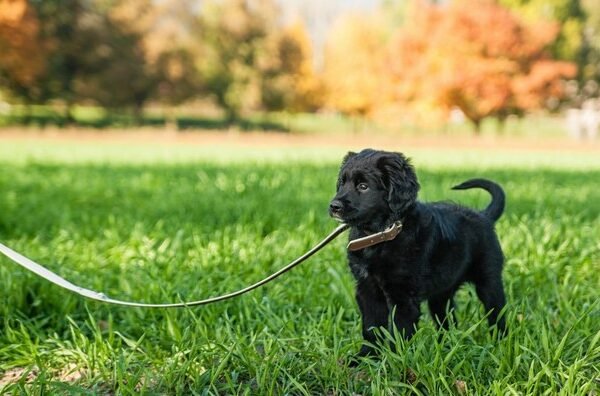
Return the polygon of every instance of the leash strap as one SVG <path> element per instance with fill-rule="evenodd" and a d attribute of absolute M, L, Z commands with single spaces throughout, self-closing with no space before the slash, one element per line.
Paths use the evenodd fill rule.
<path fill-rule="evenodd" d="M 286 266 L 260 281 L 237 291 L 228 294 L 191 302 L 170 303 L 154 304 L 124 301 L 110 298 L 104 294 L 88 289 L 80 287 L 68 281 L 41 265 L 0 243 L 0 252 L 17 264 L 43 278 L 63 288 L 87 298 L 106 303 L 125 306 L 149 308 L 175 308 L 205 305 L 233 298 L 253 290 L 273 280 L 301 263 L 316 253 L 333 240 L 348 228 L 347 224 L 342 224 L 315 246 L 298 258 Z"/>

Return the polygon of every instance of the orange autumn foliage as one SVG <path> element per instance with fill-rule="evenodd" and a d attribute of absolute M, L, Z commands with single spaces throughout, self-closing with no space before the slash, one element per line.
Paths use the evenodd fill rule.
<path fill-rule="evenodd" d="M 43 51 L 44 47 L 39 38 L 39 25 L 35 12 L 26 0 L 0 0 L 0 78 L 9 86 L 26 88 L 33 84 L 37 76 L 44 71 Z"/>
<path fill-rule="evenodd" d="M 556 25 L 541 23 L 534 26 L 525 25 L 518 17 L 492 0 L 463 1 L 457 0 L 448 5 L 414 4 L 406 25 L 400 30 L 390 46 L 388 57 L 394 97 L 402 101 L 430 101 L 446 111 L 459 108 L 478 130 L 482 120 L 490 116 L 505 117 L 509 114 L 522 112 L 540 107 L 551 97 L 560 98 L 563 94 L 562 79 L 575 76 L 576 69 L 572 63 L 554 61 L 548 58 L 545 48 L 557 34 Z"/>

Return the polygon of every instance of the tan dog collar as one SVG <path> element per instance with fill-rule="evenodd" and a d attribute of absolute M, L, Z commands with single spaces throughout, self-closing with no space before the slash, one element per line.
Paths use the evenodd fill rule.
<path fill-rule="evenodd" d="M 389 227 L 385 230 L 381 232 L 373 234 L 360 238 L 355 239 L 349 242 L 347 248 L 350 251 L 357 251 L 377 244 L 395 239 L 402 229 L 403 226 L 401 221 L 396 221 Z"/>

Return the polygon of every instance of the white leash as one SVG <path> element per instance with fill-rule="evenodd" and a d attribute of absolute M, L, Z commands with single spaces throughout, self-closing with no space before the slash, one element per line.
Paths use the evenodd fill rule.
<path fill-rule="evenodd" d="M 283 268 L 260 281 L 247 287 L 231 293 L 202 300 L 188 302 L 155 304 L 124 301 L 110 298 L 103 293 L 98 292 L 78 286 L 68 281 L 41 265 L 0 243 L 0 252 L 17 264 L 43 278 L 63 288 L 87 298 L 111 304 L 135 307 L 154 308 L 170 308 L 187 307 L 210 304 L 232 298 L 241 295 L 257 288 L 267 283 L 293 268 L 310 257 L 329 243 L 348 228 L 347 224 L 342 224 L 320 242 L 304 254 Z"/>

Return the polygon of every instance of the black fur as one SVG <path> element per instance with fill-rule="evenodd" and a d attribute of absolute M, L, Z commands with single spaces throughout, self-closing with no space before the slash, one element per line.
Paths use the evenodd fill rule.
<path fill-rule="evenodd" d="M 505 329 L 505 320 L 498 315 L 506 303 L 501 276 L 504 255 L 494 230 L 494 223 L 504 211 L 505 197 L 502 188 L 493 182 L 483 179 L 472 179 L 452 188 L 457 189 L 482 188 L 492 194 L 492 203 L 481 212 L 449 203 L 423 203 L 416 200 L 419 186 L 413 166 L 403 154 L 367 149 L 357 153 L 349 153 L 343 160 L 337 184 L 337 193 L 330 205 L 330 215 L 351 226 L 350 240 L 383 230 L 399 219 L 404 227 L 396 239 L 354 252 L 348 252 L 349 265 L 356 280 L 356 296 L 362 317 L 363 338 L 371 343 L 376 341 L 373 329 L 382 326 L 387 326 L 390 313 L 394 311 L 393 324 L 407 338 L 412 336 L 420 315 L 420 303 L 426 299 L 435 322 L 444 329 L 448 328 L 447 312 L 452 312 L 454 294 L 463 283 L 470 282 L 475 285 L 476 291 L 487 312 L 490 325 L 496 325 L 501 335 Z M 365 344 L 358 355 L 365 355 L 372 352 L 372 348 Z"/>

